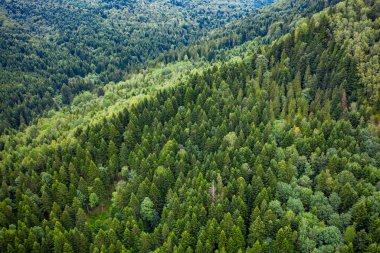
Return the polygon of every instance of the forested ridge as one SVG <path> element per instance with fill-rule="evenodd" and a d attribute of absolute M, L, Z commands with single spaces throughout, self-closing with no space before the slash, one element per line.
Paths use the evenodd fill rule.
<path fill-rule="evenodd" d="M 159 0 L 153 1 L 101 1 L 89 3 L 84 1 L 8 1 L 3 0 L 0 11 L 2 50 L 0 79 L 1 87 L 0 93 L 4 98 L 0 105 L 1 111 L 0 132 L 26 126 L 51 109 L 59 110 L 63 106 L 71 103 L 74 96 L 86 90 L 93 91 L 99 90 L 110 81 L 119 81 L 125 79 L 127 74 L 138 71 L 147 66 L 159 66 L 163 63 L 180 61 L 187 58 L 195 60 L 204 59 L 208 61 L 226 61 L 223 51 L 243 43 L 254 38 L 267 35 L 264 40 L 268 42 L 283 35 L 295 26 L 295 22 L 335 3 L 336 0 L 281 1 L 267 8 L 257 9 L 273 2 L 272 0 L 256 1 L 223 2 L 210 0 L 204 1 L 177 1 L 167 2 Z M 240 16 L 246 18 L 239 21 Z"/>
<path fill-rule="evenodd" d="M 212 59 L 181 58 L 168 60 L 166 65 L 153 66 L 118 83 L 111 82 L 103 87 L 100 93 L 85 91 L 72 98 L 72 105 L 39 120 L 24 130 L 0 136 L 0 176 L 2 183 L 0 193 L 0 251 L 9 252 L 291 252 L 380 252 L 380 188 L 379 91 L 380 79 L 379 50 L 380 4 L 374 0 L 345 0 L 331 6 L 302 7 L 303 1 L 290 1 L 291 5 L 304 11 L 299 17 L 285 19 L 272 27 L 288 27 L 275 33 L 259 33 L 233 46 L 216 46 Z M 285 1 L 271 7 L 289 15 Z"/>
<path fill-rule="evenodd" d="M 82 91 L 99 88 L 111 81 L 122 81 L 126 74 L 146 66 L 149 60 L 153 60 L 161 54 L 169 50 L 192 44 L 213 29 L 220 27 L 233 20 L 248 15 L 248 13 L 272 2 L 272 0 L 249 1 L 243 0 L 222 2 L 213 0 L 179 1 L 165 1 L 161 0 L 147 1 L 75 1 L 37 0 L 33 1 L 19 0 L 12 1 L 2 0 L 0 8 L 1 61 L 0 82 L 1 86 L 0 93 L 4 99 L 0 104 L 0 134 L 6 129 L 23 127 L 52 108 L 58 109 L 62 106 L 71 103 L 74 96 Z"/>

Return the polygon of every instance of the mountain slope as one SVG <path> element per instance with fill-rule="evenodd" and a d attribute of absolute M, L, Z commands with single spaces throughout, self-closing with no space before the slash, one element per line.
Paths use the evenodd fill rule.
<path fill-rule="evenodd" d="M 181 3 L 155 1 L 144 4 L 140 2 L 121 2 L 113 1 L 93 2 L 77 1 L 49 2 L 45 9 L 38 7 L 44 5 L 36 1 L 19 1 L 3 2 L 3 11 L 4 25 L 0 30 L 2 41 L 2 70 L 0 74 L 0 93 L 4 99 L 0 105 L 0 132 L 10 128 L 23 127 L 53 108 L 58 109 L 72 101 L 73 96 L 85 90 L 97 90 L 110 80 L 117 81 L 124 79 L 124 73 L 146 66 L 159 65 L 163 62 L 167 63 L 188 58 L 196 61 L 200 58 L 223 61 L 224 50 L 242 43 L 248 39 L 267 34 L 264 41 L 268 42 L 285 34 L 294 26 L 294 21 L 335 2 L 320 0 L 296 1 L 289 4 L 284 0 L 235 24 L 224 27 L 229 21 L 248 14 L 245 8 L 254 9 L 273 2 L 269 1 L 240 2 L 223 8 L 219 1 L 206 4 L 201 1 L 185 1 Z M 223 26 L 210 34 L 212 29 Z M 147 59 L 154 59 L 148 64 Z M 209 12 L 217 8 L 217 12 Z M 161 24 L 158 30 L 157 23 Z"/>
<path fill-rule="evenodd" d="M 79 128 L 71 135 L 63 135 L 57 140 L 34 140 L 38 129 L 30 127 L 25 134 L 2 136 L 3 148 L 0 165 L 2 185 L 1 192 L 0 247 L 8 251 L 103 252 L 215 252 L 368 252 L 377 252 L 379 248 L 379 180 L 380 142 L 371 123 L 371 116 L 378 112 L 372 101 L 376 101 L 377 95 L 367 91 L 378 87 L 376 76 L 379 66 L 368 62 L 376 62 L 379 27 L 375 1 L 348 0 L 301 22 L 295 30 L 269 45 L 252 44 L 253 50 L 247 51 L 225 63 L 216 63 L 211 66 L 202 65 L 191 73 L 185 71 L 198 66 L 177 64 L 178 72 L 170 73 L 170 66 L 165 73 L 140 75 L 125 83 L 109 84 L 107 98 L 111 104 L 137 90 L 143 79 L 147 87 L 167 79 L 172 85 L 140 99 L 114 114 Z M 92 105 L 83 95 L 76 102 L 79 109 Z M 69 116 L 76 121 L 82 117 L 79 111 Z M 363 75 L 363 71 L 374 73 L 374 77 Z M 363 26 L 366 31 L 357 35 Z M 90 108 L 87 117 L 94 115 Z M 251 48 L 247 44 L 240 49 Z"/>
<path fill-rule="evenodd" d="M 51 108 L 58 108 L 71 102 L 73 95 L 85 90 L 94 90 L 111 81 L 123 81 L 125 73 L 140 69 L 149 60 L 155 59 L 159 54 L 178 47 L 194 43 L 200 37 L 212 30 L 240 17 L 247 15 L 250 11 L 272 2 L 272 0 L 223 2 L 211 0 L 183 1 L 165 1 L 161 0 L 149 1 L 43 1 L 39 0 L 31 1 L 20 0 L 12 1 L 2 0 L 0 9 L 2 20 L 0 30 L 1 48 L 0 94 L 4 98 L 0 104 L 0 134 L 6 129 L 27 125 L 33 120 Z"/>

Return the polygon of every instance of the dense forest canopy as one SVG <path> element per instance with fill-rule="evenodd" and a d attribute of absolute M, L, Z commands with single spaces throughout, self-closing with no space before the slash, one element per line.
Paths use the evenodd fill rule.
<path fill-rule="evenodd" d="M 213 1 L 184 1 L 180 3 L 161 1 L 143 2 L 145 1 L 92 1 L 90 5 L 87 1 L 7 1 L 3 0 L 0 10 L 1 34 L 1 46 L 0 51 L 3 56 L 0 60 L 3 67 L 0 72 L 0 93 L 4 98 L 0 105 L 0 133 L 7 129 L 23 127 L 51 109 L 59 110 L 63 106 L 71 103 L 74 96 L 84 90 L 98 90 L 110 81 L 119 81 L 125 78 L 126 74 L 140 69 L 144 66 L 149 66 L 181 60 L 185 58 L 213 60 L 226 60 L 215 50 L 226 50 L 258 36 L 270 35 L 266 42 L 285 34 L 294 26 L 296 21 L 335 3 L 335 0 L 313 0 L 289 2 L 281 1 L 262 9 L 257 9 L 273 2 L 272 0 L 227 2 Z"/>
<path fill-rule="evenodd" d="M 112 81 L 105 84 L 96 76 L 86 75 L 83 80 L 96 83 L 87 88 L 71 84 L 60 87 L 45 86 L 51 91 L 51 99 L 58 108 L 47 113 L 23 129 L 9 131 L 0 136 L 0 252 L 296 252 L 374 252 L 380 252 L 380 65 L 379 61 L 380 37 L 380 2 L 375 0 L 320 1 L 316 0 L 284 0 L 241 18 L 230 23 L 226 12 L 225 28 L 216 28 L 205 37 L 196 29 L 200 37 L 189 44 L 166 52 L 161 52 L 139 71 L 129 73 L 123 81 Z M 61 47 L 54 40 L 59 32 L 47 29 L 46 22 L 54 22 L 54 18 L 29 2 L 14 9 L 23 7 L 40 14 L 40 27 L 25 38 L 19 35 L 15 21 L 25 19 L 20 13 L 4 14 L 2 26 L 7 32 L 2 41 L 12 38 L 28 47 L 36 47 L 53 52 Z M 143 6 L 161 4 L 201 10 L 203 5 L 197 1 L 130 1 L 50 1 L 54 8 L 81 4 L 91 10 L 103 10 L 98 17 L 103 19 L 112 15 L 120 22 L 126 22 L 121 12 L 127 9 L 132 13 L 144 13 Z M 18 44 L 1 44 L 4 51 L 12 46 L 19 51 Z M 0 86 L 5 94 L 11 94 L 12 86 Z M 37 70 L 27 70 L 37 81 L 40 77 Z M 239 6 L 246 11 L 250 2 L 241 1 Z M 40 37 L 54 36 L 42 46 Z M 115 43 L 115 38 L 106 38 L 105 43 Z M 134 25 L 150 23 L 141 19 Z M 27 55 L 27 51 L 20 51 L 19 57 Z M 61 90 L 59 95 L 54 94 L 54 89 Z M 2 60 L 12 60 L 11 54 Z M 219 8 L 211 4 L 211 11 Z M 79 44 L 87 41 L 78 38 Z"/>
<path fill-rule="evenodd" d="M 46 110 L 70 103 L 74 95 L 84 90 L 92 90 L 97 87 L 101 87 L 110 81 L 119 81 L 124 79 L 125 74 L 146 65 L 146 61 L 155 59 L 160 53 L 194 43 L 198 38 L 207 35 L 209 31 L 222 26 L 231 21 L 247 15 L 258 8 L 273 2 L 273 0 L 248 1 L 244 0 L 234 1 L 201 0 L 191 1 L 166 1 L 162 0 L 146 1 L 74 1 L 38 0 L 34 1 L 18 0 L 12 1 L 2 0 L 0 8 L 1 59 L 0 84 L 0 94 L 5 98 L 0 105 L 0 133 L 7 128 L 15 128 L 29 123 Z M 63 98 L 57 98 L 56 94 L 61 94 Z"/>

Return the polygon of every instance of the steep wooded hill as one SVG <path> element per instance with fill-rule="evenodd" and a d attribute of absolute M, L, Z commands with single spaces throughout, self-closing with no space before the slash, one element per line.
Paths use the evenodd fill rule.
<path fill-rule="evenodd" d="M 347 0 L 299 22 L 295 29 L 267 46 L 254 41 L 225 52 L 231 59 L 226 62 L 205 63 L 195 66 L 191 61 L 177 62 L 158 74 L 153 70 L 117 84 L 109 83 L 103 100 L 88 93 L 78 96 L 72 109 L 62 112 L 72 124 L 66 129 L 43 128 L 39 125 L 28 127 L 26 131 L 1 137 L 0 169 L 1 187 L 0 220 L 0 249 L 11 252 L 288 252 L 378 252 L 380 240 L 380 142 L 373 119 L 378 111 L 379 66 L 378 62 L 379 22 L 377 1 Z M 147 90 L 153 84 L 166 81 L 170 84 L 145 95 L 139 83 Z M 93 107 L 105 102 L 116 105 L 113 111 Z M 80 123 L 96 115 L 98 119 L 85 124 Z M 60 115 L 50 123 L 60 124 Z M 99 117 L 98 110 L 104 110 L 105 114 Z"/>

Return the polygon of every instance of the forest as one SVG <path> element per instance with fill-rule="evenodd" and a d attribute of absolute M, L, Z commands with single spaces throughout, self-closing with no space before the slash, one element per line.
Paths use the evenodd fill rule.
<path fill-rule="evenodd" d="M 269 4 L 274 0 L 249 1 L 245 0 L 221 2 L 214 0 L 178 1 L 157 0 L 153 1 L 94 1 L 90 4 L 85 1 L 30 0 L 17 0 L 13 1 L 1 0 L 0 11 L 1 56 L 0 85 L 0 95 L 5 98 L 0 104 L 0 134 L 7 129 L 12 129 L 27 125 L 47 111 L 53 108 L 59 109 L 63 105 L 70 104 L 74 95 L 85 90 L 93 90 L 111 81 L 122 81 L 126 74 L 143 68 L 147 63 L 166 51 L 194 43 L 198 39 L 217 27 L 222 27 L 227 23 L 247 15 L 262 6 Z M 56 95 L 63 95 L 61 99 Z"/>
<path fill-rule="evenodd" d="M 75 9 L 74 1 L 48 1 L 52 7 L 42 11 L 35 2 L 17 1 L 1 2 L 7 14 L 2 16 L 1 59 L 3 65 L 0 89 L 2 94 L 1 109 L 3 132 L 0 136 L 0 252 L 231 252 L 374 253 L 380 250 L 380 2 L 376 0 L 301 0 L 257 1 L 238 1 L 238 7 L 214 13 L 217 20 L 200 21 L 219 7 L 217 0 L 207 9 L 202 1 L 77 1 L 83 5 Z M 132 31 L 137 24 L 153 25 L 156 16 L 145 13 L 149 6 L 174 6 L 175 10 L 187 10 L 182 13 L 158 12 L 157 16 L 173 15 L 205 26 L 187 30 L 194 41 L 175 41 L 175 47 L 162 49 L 151 44 L 157 52 L 143 57 L 130 66 L 114 65 L 114 70 L 123 74 L 118 79 L 113 71 L 107 72 L 111 79 L 101 77 L 103 72 L 87 72 L 66 84 L 58 79 L 55 86 L 46 81 L 63 69 L 61 64 L 87 64 L 97 68 L 91 59 L 106 59 L 108 44 L 116 43 L 117 38 L 93 36 L 89 34 L 67 35 L 68 42 L 58 43 L 57 38 L 71 29 L 51 24 L 92 20 L 85 15 L 98 15 L 104 29 L 119 22 L 123 28 L 129 21 Z M 87 45 L 83 45 L 84 55 L 69 54 L 70 46 L 90 42 L 82 36 L 91 36 L 100 48 L 86 52 Z M 22 58 L 33 52 L 40 53 L 41 66 L 18 61 L 13 49 Z M 30 23 L 29 17 L 39 26 L 21 28 L 13 22 Z M 21 110 L 31 119 L 23 121 L 13 116 Z M 141 18 L 136 20 L 123 17 L 125 11 Z M 56 62 L 47 68 L 43 68 L 43 59 Z M 30 97 L 21 101 L 13 92 Z M 124 47 L 119 54 L 130 57 L 139 53 L 125 54 Z M 82 14 L 70 16 L 65 8 Z M 41 44 L 40 36 L 50 38 Z M 146 50 L 141 41 L 134 44 Z M 26 83 L 13 86 L 23 78 Z M 22 8 L 34 12 L 30 16 Z M 148 36 L 157 36 L 147 30 Z"/>

